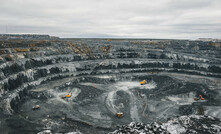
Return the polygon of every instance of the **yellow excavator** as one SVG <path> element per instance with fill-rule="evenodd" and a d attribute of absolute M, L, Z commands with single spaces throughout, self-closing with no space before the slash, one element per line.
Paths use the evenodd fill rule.
<path fill-rule="evenodd" d="M 63 96 L 61 96 L 62 99 L 69 98 L 72 96 L 72 93 L 68 93 L 67 95 Z"/>
<path fill-rule="evenodd" d="M 72 95 L 72 93 L 68 93 L 66 96 L 66 98 L 70 98 Z"/>
<path fill-rule="evenodd" d="M 141 85 L 145 85 L 147 82 L 148 81 L 144 80 L 140 82 Z"/>

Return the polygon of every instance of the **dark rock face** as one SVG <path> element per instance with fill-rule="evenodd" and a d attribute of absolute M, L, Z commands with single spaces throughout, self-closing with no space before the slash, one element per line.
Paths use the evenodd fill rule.
<path fill-rule="evenodd" d="M 220 126 L 219 121 L 215 118 L 221 118 L 221 61 L 220 57 L 221 47 L 213 45 L 209 42 L 181 40 L 114 40 L 110 41 L 103 39 L 73 39 L 75 40 L 37 41 L 39 40 L 7 41 L 0 41 L 0 118 L 0 130 L 6 129 L 5 133 L 24 133 L 32 128 L 36 132 L 42 132 L 46 131 L 61 133 L 76 132 L 80 131 L 84 133 L 106 133 L 111 132 L 118 133 L 136 133 L 135 131 L 147 133 L 184 133 L 184 128 L 186 133 L 219 133 L 218 129 Z M 141 123 L 132 123 L 118 130 L 114 131 L 117 127 L 131 122 L 143 122 Z M 120 112 L 124 114 L 122 118 L 117 118 L 115 114 Z M 140 85 L 139 81 L 147 80 L 147 85 Z M 183 122 L 186 119 L 193 127 L 189 126 Z M 38 105 L 41 107 L 34 111 L 32 107 Z M 176 126 L 179 131 L 175 132 L 171 127 Z M 73 93 L 70 98 L 64 97 L 69 93 Z M 202 95 L 205 99 L 201 100 L 198 95 Z M 173 118 L 174 122 L 168 121 L 168 118 Z M 205 124 L 196 123 L 204 120 Z"/>
<path fill-rule="evenodd" d="M 203 133 L 210 134 L 216 134 L 221 133 L 221 121 L 218 119 L 213 117 L 207 116 L 192 115 L 190 116 L 184 116 L 176 117 L 172 119 L 165 123 L 162 123 L 154 122 L 150 124 L 146 124 L 140 123 L 131 122 L 130 124 L 126 125 L 123 126 L 113 132 L 109 133 L 110 134 L 121 134 L 133 133 L 156 134 L 173 134 L 188 133 L 205 134 Z"/>

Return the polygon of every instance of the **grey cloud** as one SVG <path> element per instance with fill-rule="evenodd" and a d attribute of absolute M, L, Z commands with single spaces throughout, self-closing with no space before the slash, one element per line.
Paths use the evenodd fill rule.
<path fill-rule="evenodd" d="M 176 8 L 188 10 L 186 9 L 197 9 L 211 6 L 215 1 L 211 0 L 184 0 L 178 1 L 176 0 L 172 0 L 168 3 L 171 8 Z"/>
<path fill-rule="evenodd" d="M 207 37 L 220 38 L 221 30 L 221 12 L 220 8 L 221 2 L 220 0 L 153 0 L 95 0 L 83 0 L 79 1 L 67 0 L 39 0 L 35 1 L 31 0 L 1 0 L 0 9 L 0 33 L 6 33 L 5 27 L 7 26 L 10 33 L 47 33 L 53 35 L 64 37 L 114 37 L 147 38 L 192 38 Z"/>

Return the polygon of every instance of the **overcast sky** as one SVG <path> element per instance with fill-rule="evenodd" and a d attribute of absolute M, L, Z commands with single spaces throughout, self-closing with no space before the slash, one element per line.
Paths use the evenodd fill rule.
<path fill-rule="evenodd" d="M 191 39 L 195 39 L 201 37 L 221 38 L 221 0 L 0 0 L 0 33 L 33 33 L 48 34 L 61 37 L 97 37 L 101 38 L 105 37 L 109 38 L 113 37 L 120 38 L 168 38 Z"/>

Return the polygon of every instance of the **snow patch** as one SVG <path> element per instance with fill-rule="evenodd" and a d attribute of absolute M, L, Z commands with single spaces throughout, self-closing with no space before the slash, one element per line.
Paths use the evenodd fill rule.
<path fill-rule="evenodd" d="M 119 82 L 113 85 L 115 88 L 124 90 L 128 90 L 133 88 L 148 89 L 152 89 L 156 88 L 157 84 L 153 81 L 147 82 L 147 84 L 143 85 L 141 85 L 139 81 L 122 81 L 124 82 Z"/>

